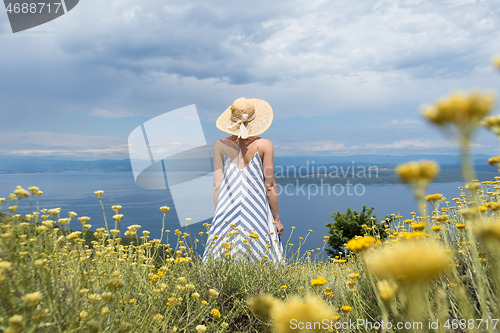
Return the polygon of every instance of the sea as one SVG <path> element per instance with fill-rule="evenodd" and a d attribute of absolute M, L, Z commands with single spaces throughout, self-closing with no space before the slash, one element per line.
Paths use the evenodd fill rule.
<path fill-rule="evenodd" d="M 207 235 L 199 236 L 198 232 L 207 231 L 202 222 L 212 222 L 208 220 L 182 227 L 178 219 L 172 198 L 168 190 L 147 190 L 136 185 L 132 172 L 84 172 L 35 173 L 0 174 L 0 197 L 6 197 L 19 185 L 26 189 L 31 186 L 37 186 L 44 192 L 39 201 L 40 208 L 61 208 L 61 217 L 66 217 L 69 211 L 74 211 L 80 216 L 90 216 L 91 231 L 104 226 L 103 210 L 93 191 L 100 190 L 105 191 L 102 200 L 109 227 L 114 226 L 112 205 L 119 205 L 123 207 L 120 213 L 124 214 L 121 226 L 122 232 L 129 225 L 136 224 L 141 225 L 140 231 L 145 230 L 150 231 L 150 238 L 160 238 L 163 214 L 159 208 L 166 205 L 172 208 L 165 218 L 165 229 L 172 230 L 167 241 L 165 233 L 162 243 L 169 242 L 175 247 L 174 230 L 178 229 L 198 238 L 203 245 Z M 401 184 L 387 184 L 379 185 L 367 184 L 338 180 L 336 184 L 320 186 L 297 184 L 278 184 L 280 218 L 285 229 L 281 239 L 288 253 L 296 251 L 300 243 L 302 251 L 324 247 L 324 236 L 328 235 L 326 224 L 333 221 L 332 214 L 338 211 L 344 212 L 349 208 L 360 211 L 364 205 L 375 208 L 372 214 L 377 216 L 380 222 L 387 215 L 393 213 L 407 218 L 411 217 L 410 213 L 417 210 L 416 200 L 408 187 Z M 450 200 L 460 194 L 460 182 L 430 184 L 427 193 L 441 193 Z M 30 212 L 30 199 L 25 199 L 20 202 L 18 213 L 25 214 Z M 69 227 L 75 230 L 81 230 L 81 224 L 74 218 Z M 306 240 L 301 242 L 299 238 L 307 236 Z M 5 202 L 2 208 L 5 213 Z"/>

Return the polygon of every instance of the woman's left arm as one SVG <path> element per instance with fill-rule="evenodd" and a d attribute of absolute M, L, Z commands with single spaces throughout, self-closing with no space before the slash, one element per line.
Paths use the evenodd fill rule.
<path fill-rule="evenodd" d="M 263 152 L 263 163 L 264 179 L 265 183 L 266 193 L 273 218 L 276 223 L 276 227 L 278 235 L 281 236 L 283 232 L 284 228 L 280 220 L 279 214 L 278 201 L 277 187 L 274 175 L 274 166 L 273 162 L 274 154 L 274 150 L 271 141 L 263 139 L 261 139 L 262 143 L 261 145 Z"/>

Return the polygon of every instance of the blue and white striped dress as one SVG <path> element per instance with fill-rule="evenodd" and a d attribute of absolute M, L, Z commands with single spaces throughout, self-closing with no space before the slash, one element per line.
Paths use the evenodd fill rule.
<path fill-rule="evenodd" d="M 204 263 L 209 258 L 232 257 L 237 260 L 242 256 L 252 261 L 259 260 L 265 258 L 275 262 L 280 262 L 283 258 L 283 248 L 281 240 L 273 223 L 274 219 L 271 212 L 265 189 L 263 167 L 261 159 L 258 153 L 258 140 L 257 143 L 257 150 L 250 162 L 242 170 L 227 155 L 224 141 L 224 171 L 216 210 L 208 233 L 208 237 L 203 258 Z"/>

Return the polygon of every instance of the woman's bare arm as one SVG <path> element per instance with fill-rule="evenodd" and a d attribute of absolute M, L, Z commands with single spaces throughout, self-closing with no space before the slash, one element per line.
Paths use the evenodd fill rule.
<path fill-rule="evenodd" d="M 271 141 L 265 139 L 261 139 L 259 143 L 259 148 L 261 148 L 263 153 L 263 162 L 264 178 L 267 198 L 270 206 L 271 212 L 276 223 L 277 232 L 279 236 L 281 236 L 284 228 L 280 220 L 279 213 L 277 188 L 274 175 L 274 166 L 273 162 L 274 156 L 274 150 Z"/>
<path fill-rule="evenodd" d="M 214 208 L 216 209 L 218 201 L 224 169 L 223 155 L 224 149 L 222 141 L 219 140 L 215 143 L 213 153 L 213 174 L 214 178 L 213 187 L 213 196 Z"/>

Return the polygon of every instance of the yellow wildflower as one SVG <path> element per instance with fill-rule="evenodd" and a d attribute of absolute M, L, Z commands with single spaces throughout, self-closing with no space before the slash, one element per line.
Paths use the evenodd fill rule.
<path fill-rule="evenodd" d="M 488 162 L 490 165 L 500 167 L 500 156 L 495 156 L 497 157 L 493 157 L 488 160 Z"/>
<path fill-rule="evenodd" d="M 30 195 L 29 192 L 24 189 L 20 186 L 17 186 L 13 193 L 19 197 L 20 198 L 24 198 L 29 196 Z"/>
<path fill-rule="evenodd" d="M 141 228 L 141 226 L 139 225 L 130 225 L 132 226 L 128 226 L 127 229 L 133 232 L 139 231 L 137 230 Z"/>
<path fill-rule="evenodd" d="M 124 286 L 124 282 L 123 280 L 119 278 L 115 278 L 115 279 L 110 280 L 107 285 L 109 288 L 114 289 L 120 289 Z"/>
<path fill-rule="evenodd" d="M 23 316 L 21 315 L 14 315 L 9 318 L 9 325 L 16 328 L 22 328 L 23 324 Z M 7 329 L 6 330 L 7 332 Z"/>
<path fill-rule="evenodd" d="M 210 297 L 218 297 L 219 293 L 219 292 L 214 289 L 210 288 L 212 289 L 209 289 L 209 293 Z"/>
<path fill-rule="evenodd" d="M 207 329 L 205 325 L 197 325 L 196 327 L 196 331 L 199 333 L 204 333 L 208 330 Z"/>
<path fill-rule="evenodd" d="M 310 281 L 311 285 L 316 287 L 317 286 L 322 286 L 327 283 L 326 279 L 324 277 L 318 276 L 317 278 Z"/>
<path fill-rule="evenodd" d="M 425 223 L 423 222 L 419 222 L 421 223 L 415 223 L 409 226 L 413 229 L 413 230 L 418 231 L 424 230 L 425 228 Z"/>
<path fill-rule="evenodd" d="M 437 201 L 443 198 L 443 194 L 437 193 L 435 194 L 430 194 L 424 197 L 426 198 L 423 198 L 427 201 L 432 202 Z"/>
<path fill-rule="evenodd" d="M 343 311 L 345 313 L 350 313 L 352 311 L 352 307 L 350 306 L 341 306 L 341 311 Z"/>
<path fill-rule="evenodd" d="M 35 292 L 27 294 L 26 295 L 22 297 L 23 301 L 30 304 L 35 305 L 39 303 L 42 299 L 43 297 L 42 293 L 38 292 Z"/>
<path fill-rule="evenodd" d="M 381 280 L 377 282 L 377 284 L 380 296 L 383 300 L 389 300 L 393 299 L 398 288 L 398 285 L 392 280 Z"/>
<path fill-rule="evenodd" d="M 448 270 L 450 263 L 450 253 L 437 243 L 419 240 L 409 240 L 411 241 L 401 242 L 391 247 L 387 247 L 369 255 L 366 259 L 368 268 L 377 276 L 381 278 L 391 278 L 402 282 L 406 281 L 410 282 L 431 280 L 439 275 L 439 274 Z"/>
<path fill-rule="evenodd" d="M 345 247 L 345 249 L 356 252 L 361 251 L 362 251 L 371 247 L 375 244 L 375 238 L 372 236 L 365 236 L 363 237 L 359 237 L 352 239 L 348 241 Z"/>
<path fill-rule="evenodd" d="M 80 231 L 76 231 L 74 232 L 73 232 L 66 236 L 66 239 L 69 240 L 74 240 L 78 238 L 79 238 L 79 237 L 81 233 Z"/>
<path fill-rule="evenodd" d="M 438 164 L 433 161 L 422 160 L 420 161 L 414 161 L 403 164 L 397 166 L 396 171 L 401 180 L 405 183 L 409 184 L 413 184 L 422 183 L 427 184 L 434 180 L 440 169 Z"/>
<path fill-rule="evenodd" d="M 219 310 L 214 308 L 209 312 L 213 315 L 213 317 L 217 318 L 221 318 L 221 314 Z"/>
<path fill-rule="evenodd" d="M 481 124 L 483 126 L 492 132 L 498 135 L 500 135 L 500 116 L 496 115 L 497 116 L 491 116 L 484 118 Z"/>
<path fill-rule="evenodd" d="M 10 271 L 12 268 L 12 264 L 10 262 L 6 261 L 0 261 L 0 271 Z"/>
<path fill-rule="evenodd" d="M 160 314 L 157 314 L 153 316 L 153 320 L 157 322 L 161 322 L 159 321 L 163 320 L 164 316 Z"/>
<path fill-rule="evenodd" d="M 78 221 L 82 224 L 84 224 L 88 222 L 89 220 L 90 222 L 90 217 L 86 216 L 82 216 L 78 218 Z"/>
<path fill-rule="evenodd" d="M 261 296 L 254 299 L 250 302 L 250 307 L 255 314 L 260 313 L 259 317 L 268 317 L 272 319 L 274 332 L 282 333 L 289 332 L 297 332 L 291 327 L 290 323 L 294 320 L 298 322 L 320 322 L 326 319 L 334 321 L 338 319 L 334 310 L 317 295 L 311 294 L 303 298 L 294 295 L 285 301 L 281 301 L 270 296 Z M 308 332 L 322 332 L 322 328 L 314 327 L 316 328 L 308 330 Z"/>
<path fill-rule="evenodd" d="M 473 91 L 469 93 L 461 92 L 456 92 L 437 101 L 435 105 L 429 106 L 425 106 L 423 110 L 423 114 L 425 118 L 437 125 L 442 126 L 453 124 L 460 128 L 466 128 L 469 126 L 475 126 L 480 120 L 491 112 L 495 96 L 493 93 L 489 92 L 482 93 Z"/>
<path fill-rule="evenodd" d="M 270 318 L 272 307 L 277 303 L 277 299 L 270 295 L 266 294 L 255 296 L 247 300 L 247 303 L 254 314 L 259 318 L 264 321 Z"/>
<path fill-rule="evenodd" d="M 500 222 L 498 221 L 494 221 L 494 219 L 492 223 L 491 221 L 484 223 L 480 224 L 479 226 L 474 229 L 475 233 L 481 238 L 487 240 L 495 240 L 500 241 Z"/>

